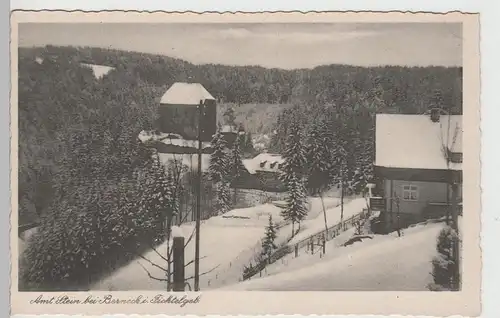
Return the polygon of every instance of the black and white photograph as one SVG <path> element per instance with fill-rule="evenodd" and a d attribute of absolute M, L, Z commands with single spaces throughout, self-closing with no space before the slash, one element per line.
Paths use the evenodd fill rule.
<path fill-rule="evenodd" d="M 17 233 L 17 284 L 19 292 L 121 292 L 142 291 L 187 292 L 233 291 L 460 292 L 468 282 L 463 278 L 464 215 L 481 212 L 462 208 L 464 194 L 463 181 L 465 110 L 464 93 L 463 23 L 414 22 L 222 23 L 102 23 L 35 22 L 18 24 L 17 93 L 18 152 Z"/>

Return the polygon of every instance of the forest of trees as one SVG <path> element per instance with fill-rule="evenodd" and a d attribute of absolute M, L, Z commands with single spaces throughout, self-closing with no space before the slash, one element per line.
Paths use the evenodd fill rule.
<path fill-rule="evenodd" d="M 136 140 L 140 131 L 155 129 L 158 100 L 170 85 L 178 81 L 201 82 L 220 102 L 238 104 L 251 103 L 288 104 L 273 118 L 261 118 L 262 129 L 275 131 L 271 141 L 271 151 L 285 153 L 290 126 L 300 125 L 303 144 L 311 144 L 316 135 L 336 140 L 334 150 L 341 152 L 342 164 L 334 168 L 315 163 L 315 170 L 308 166 L 308 173 L 321 173 L 322 169 L 330 169 L 335 177 L 341 175 L 354 183 L 360 172 L 369 175 L 373 156 L 374 114 L 378 112 L 407 113 L 421 113 L 432 104 L 438 104 L 453 113 L 462 113 L 462 68 L 429 67 L 425 68 L 411 68 L 395 66 L 369 68 L 339 65 L 322 66 L 309 70 L 288 70 L 216 65 L 197 65 L 163 56 L 97 48 L 47 47 L 41 48 L 19 48 L 19 225 L 38 221 L 42 225 L 25 254 L 32 265 L 25 278 L 42 286 L 59 279 L 72 284 L 89 278 L 82 274 L 83 268 L 89 276 L 103 267 L 113 268 L 115 264 L 102 265 L 99 256 L 117 248 L 129 248 L 145 241 L 153 246 L 165 215 L 175 213 L 175 204 L 166 210 L 157 209 L 158 204 L 149 198 L 158 191 L 166 201 L 173 197 L 168 174 L 160 178 L 150 150 Z M 90 69 L 80 66 L 81 62 L 113 66 L 114 70 L 97 80 Z M 62 266 L 64 259 L 85 260 L 83 265 Z M 305 186 L 312 191 L 321 186 L 307 181 L 306 175 L 302 175 Z M 314 150 L 303 149 L 305 160 L 309 160 Z M 261 110 L 255 109 L 252 116 L 261 116 Z M 36 61 L 37 56 L 43 58 L 42 64 Z"/>

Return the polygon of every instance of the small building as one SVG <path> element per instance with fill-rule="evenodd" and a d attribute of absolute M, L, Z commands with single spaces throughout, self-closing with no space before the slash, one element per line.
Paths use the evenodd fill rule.
<path fill-rule="evenodd" d="M 382 218 L 388 230 L 400 228 L 431 218 L 436 218 L 449 215 L 452 191 L 451 186 L 452 182 L 458 182 L 458 202 L 461 207 L 462 188 L 462 115 L 437 115 L 433 112 L 432 116 L 424 115 L 409 115 L 377 114 L 376 119 L 375 176 L 378 181 L 376 187 L 382 189 L 383 197 L 374 199 L 379 207 Z"/>
<path fill-rule="evenodd" d="M 279 178 L 282 164 L 283 164 L 284 160 L 281 156 L 277 154 L 262 153 L 253 158 L 243 160 L 243 164 L 248 172 L 248 179 L 247 183 L 260 190 L 274 192 L 282 192 L 286 190 L 283 184 Z"/>
<path fill-rule="evenodd" d="M 176 82 L 165 93 L 160 100 L 159 115 L 159 131 L 166 133 L 173 133 L 181 135 L 184 139 L 191 140 L 198 140 L 198 128 L 199 108 L 200 104 L 204 104 L 203 111 L 202 131 L 201 136 L 203 141 L 210 141 L 216 130 L 217 111 L 215 98 L 199 83 L 186 83 Z"/>

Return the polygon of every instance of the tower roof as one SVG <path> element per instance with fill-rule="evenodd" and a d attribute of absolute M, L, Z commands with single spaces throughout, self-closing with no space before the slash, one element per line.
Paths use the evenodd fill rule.
<path fill-rule="evenodd" d="M 163 104 L 190 105 L 198 105 L 200 101 L 211 100 L 216 100 L 201 84 L 197 83 L 190 83 L 176 82 L 168 89 L 162 97 L 160 103 Z"/>

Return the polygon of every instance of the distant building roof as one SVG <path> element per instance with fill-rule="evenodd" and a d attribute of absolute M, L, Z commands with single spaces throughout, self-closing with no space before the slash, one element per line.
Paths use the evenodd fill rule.
<path fill-rule="evenodd" d="M 113 67 L 101 65 L 93 64 L 81 63 L 82 66 L 90 68 L 93 72 L 94 76 L 98 79 L 102 78 L 104 76 L 114 69 Z"/>
<path fill-rule="evenodd" d="M 409 115 L 377 114 L 376 119 L 376 152 L 375 165 L 380 167 L 397 168 L 430 169 L 443 169 L 462 170 L 462 164 L 450 162 L 448 166 L 446 158 L 448 150 L 454 153 L 462 153 L 462 137 L 463 129 L 461 115 L 448 115 L 440 116 L 439 122 L 433 122 L 429 115 Z"/>
<path fill-rule="evenodd" d="M 153 141 L 157 141 L 163 143 L 167 145 L 172 145 L 182 147 L 193 148 L 198 149 L 198 140 L 191 140 L 183 139 L 180 135 L 176 134 L 168 133 L 153 134 L 152 132 L 145 131 L 141 131 L 138 136 L 138 137 L 141 142 Z M 211 147 L 211 142 L 202 142 L 202 149 Z"/>
<path fill-rule="evenodd" d="M 200 101 L 211 100 L 216 100 L 201 84 L 197 83 L 185 83 L 177 82 L 172 85 L 165 93 L 162 97 L 160 103 L 163 104 L 190 105 L 199 105 Z"/>
<path fill-rule="evenodd" d="M 281 156 L 277 154 L 262 153 L 251 159 L 243 160 L 243 164 L 250 174 L 253 174 L 259 171 L 274 172 L 279 172 L 280 166 L 284 161 L 284 160 Z"/>

